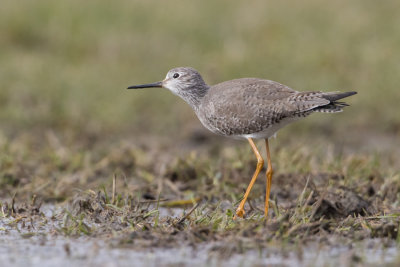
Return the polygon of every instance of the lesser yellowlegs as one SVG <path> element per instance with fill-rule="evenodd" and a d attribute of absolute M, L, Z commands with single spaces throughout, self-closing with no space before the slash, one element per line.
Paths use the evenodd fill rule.
<path fill-rule="evenodd" d="M 273 172 L 271 164 L 268 139 L 276 133 L 279 129 L 292 122 L 305 117 L 314 112 L 322 112 L 331 113 L 340 112 L 347 104 L 337 100 L 356 94 L 356 92 L 322 92 L 316 91 L 300 92 L 274 81 L 255 78 L 244 78 L 227 81 L 211 86 L 207 85 L 201 76 L 195 69 L 188 67 L 179 67 L 169 71 L 163 81 L 154 83 L 131 86 L 127 89 L 135 89 L 157 87 L 164 87 L 180 97 L 190 105 L 203 125 L 212 132 L 225 136 L 246 138 L 250 144 L 257 158 L 257 166 L 243 198 L 236 211 L 236 216 L 244 217 L 244 206 L 251 189 L 264 165 L 264 161 L 252 139 L 265 139 L 267 156 L 267 175 L 265 206 L 265 218 L 268 214 L 269 198 Z"/>

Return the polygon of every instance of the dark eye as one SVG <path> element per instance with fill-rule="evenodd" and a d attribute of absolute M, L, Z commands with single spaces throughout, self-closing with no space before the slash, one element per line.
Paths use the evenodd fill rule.
<path fill-rule="evenodd" d="M 178 73 L 174 73 L 173 78 L 175 78 L 175 79 L 179 77 L 179 74 Z"/>

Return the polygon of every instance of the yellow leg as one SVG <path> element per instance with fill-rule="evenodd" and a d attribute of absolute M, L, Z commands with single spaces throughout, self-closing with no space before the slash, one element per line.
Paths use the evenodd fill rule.
<path fill-rule="evenodd" d="M 268 139 L 265 139 L 267 156 L 267 163 L 268 165 L 266 173 L 267 179 L 266 190 L 265 209 L 265 217 L 266 219 L 268 215 L 269 203 L 270 191 L 271 187 L 273 172 L 271 162 L 270 152 L 269 147 Z"/>
<path fill-rule="evenodd" d="M 256 146 L 251 138 L 247 138 L 257 158 L 257 166 L 252 178 L 247 188 L 244 196 L 236 211 L 237 216 L 242 218 L 244 215 L 244 206 L 250 192 L 264 164 L 264 161 L 259 152 Z"/>

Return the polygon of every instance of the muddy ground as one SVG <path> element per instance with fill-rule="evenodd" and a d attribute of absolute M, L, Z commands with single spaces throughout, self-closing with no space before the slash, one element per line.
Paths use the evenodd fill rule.
<path fill-rule="evenodd" d="M 227 141 L 196 131 L 178 147 L 155 142 L 149 143 L 128 139 L 101 140 L 92 135 L 81 139 L 48 131 L 40 139 L 23 136 L 9 139 L 3 136 L 1 145 L 3 149 L 1 191 L 3 198 L 1 202 L 1 233 L 3 240 L 0 246 L 7 256 L 2 257 L 8 263 L 50 264 L 62 262 L 108 266 L 124 266 L 134 262 L 139 265 L 180 264 L 248 265 L 270 263 L 282 264 L 329 265 L 340 263 L 361 265 L 379 262 L 398 264 L 397 245 L 400 239 L 398 229 L 400 221 L 398 204 L 400 188 L 400 176 L 394 167 L 398 157 L 397 153 L 385 151 L 372 153 L 343 152 L 336 146 L 306 147 L 298 145 L 279 146 L 279 139 L 272 141 L 272 152 L 275 172 L 271 192 L 270 214 L 266 220 L 263 215 L 263 205 L 265 190 L 265 176 L 261 174 L 247 203 L 245 218 L 234 220 L 233 214 L 242 197 L 256 163 L 251 151 L 245 142 Z M 21 253 L 32 256 L 20 259 Z M 283 137 L 282 143 L 291 143 Z M 314 141 L 319 145 L 324 141 Z"/>

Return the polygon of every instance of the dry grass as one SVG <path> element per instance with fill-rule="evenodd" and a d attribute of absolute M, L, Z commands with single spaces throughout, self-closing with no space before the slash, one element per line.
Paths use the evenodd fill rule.
<path fill-rule="evenodd" d="M 322 152 L 306 150 L 274 149 L 273 154 L 277 166 L 272 189 L 272 203 L 268 220 L 263 219 L 264 178 L 260 177 L 251 195 L 244 220 L 233 220 L 233 213 L 242 195 L 256 163 L 247 147 L 217 149 L 219 144 L 214 144 L 209 140 L 202 146 L 216 147 L 213 154 L 205 153 L 190 153 L 178 159 L 170 155 L 167 160 L 159 158 L 158 149 L 123 145 L 97 148 L 108 153 L 94 157 L 84 143 L 76 148 L 67 147 L 48 132 L 45 149 L 30 154 L 16 149 L 24 142 L 19 139 L 7 143 L 8 160 L 2 159 L 1 194 L 9 199 L 1 202 L 2 218 L 15 218 L 9 224 L 18 228 L 28 227 L 30 222 L 50 225 L 48 231 L 59 235 L 74 236 L 87 235 L 99 238 L 112 237 L 108 241 L 111 246 L 140 249 L 155 247 L 169 248 L 184 245 L 195 247 L 215 243 L 212 251 L 223 257 L 253 249 L 260 249 L 279 244 L 285 247 L 317 242 L 327 245 L 347 244 L 381 237 L 390 246 L 399 241 L 398 232 L 399 223 L 398 194 L 400 187 L 400 175 L 395 169 L 381 169 L 375 156 L 351 155 L 322 154 L 324 159 L 316 160 Z M 47 223 L 41 209 L 43 203 L 60 202 L 62 209 L 55 215 L 53 221 Z M 34 227 L 29 233 L 36 234 Z M 31 176 L 23 175 L 32 172 Z"/>

